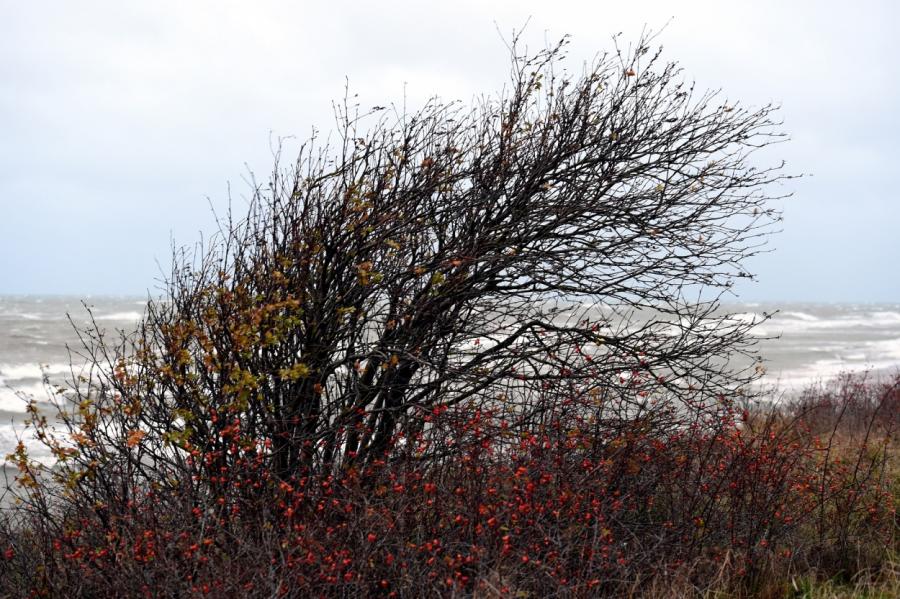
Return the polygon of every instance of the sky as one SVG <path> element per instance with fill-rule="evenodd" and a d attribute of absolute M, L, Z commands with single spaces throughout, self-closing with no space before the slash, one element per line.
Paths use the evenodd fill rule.
<path fill-rule="evenodd" d="M 327 133 L 333 122 L 332 102 L 343 97 L 346 84 L 364 106 L 400 104 L 415 108 L 431 96 L 464 101 L 499 90 L 509 74 L 509 60 L 503 37 L 527 25 L 521 38 L 533 49 L 570 34 L 569 59 L 572 68 L 612 47 L 612 34 L 634 41 L 645 27 L 661 31 L 656 41 L 700 88 L 722 88 L 723 97 L 754 106 L 777 101 L 790 141 L 769 150 L 765 158 L 787 161 L 787 172 L 805 176 L 773 192 L 788 192 L 781 232 L 771 238 L 770 252 L 747 264 L 758 280 L 736 288 L 738 301 L 900 302 L 900 203 L 897 196 L 900 82 L 897 2 L 860 0 L 854 2 L 770 1 L 741 2 L 471 1 L 291 2 L 163 1 L 0 2 L 0 294 L 154 294 L 169 262 L 171 244 L 189 245 L 215 229 L 211 209 L 222 211 L 231 197 L 236 213 L 247 199 L 251 171 L 262 180 L 272 165 L 272 140 L 284 137 L 307 138 L 313 127 Z"/>

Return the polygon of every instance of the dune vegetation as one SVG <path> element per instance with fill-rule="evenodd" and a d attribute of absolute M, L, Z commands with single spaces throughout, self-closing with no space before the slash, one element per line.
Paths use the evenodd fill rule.
<path fill-rule="evenodd" d="M 22 443 L 7 460 L 18 469 L 14 506 L 0 515 L 0 593 L 13 597 L 422 597 L 766 596 L 771 597 L 891 596 L 898 588 L 896 425 L 900 411 L 900 381 L 846 376 L 792 398 L 760 394 L 754 323 L 724 312 L 720 303 L 779 220 L 772 203 L 788 176 L 756 157 L 783 138 L 772 106 L 751 109 L 696 90 L 646 39 L 624 51 L 617 48 L 572 75 L 564 67 L 565 42 L 534 55 L 520 55 L 513 43 L 511 79 L 500 95 L 470 106 L 435 101 L 413 115 L 379 107 L 367 112 L 347 101 L 339 111 L 338 133 L 328 142 L 311 139 L 291 165 L 279 158 L 268 182 L 255 189 L 246 214 L 221 217 L 219 234 L 194 247 L 176 250 L 162 297 L 151 301 L 136 331 L 109 333 L 96 324 L 79 330 L 86 367 L 65 387 L 49 388 L 56 414 L 31 406 L 30 430 L 57 458 L 52 466 L 33 461 Z"/>

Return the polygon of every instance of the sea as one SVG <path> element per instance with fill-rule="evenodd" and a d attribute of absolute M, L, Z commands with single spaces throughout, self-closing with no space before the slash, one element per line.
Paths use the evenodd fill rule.
<path fill-rule="evenodd" d="M 764 384 L 777 392 L 791 393 L 850 371 L 869 372 L 872 377 L 900 372 L 900 304 L 757 303 L 744 303 L 722 306 L 743 319 L 763 322 L 755 328 L 759 352 L 765 360 Z M 143 314 L 147 298 L 135 297 L 0 296 L 0 464 L 22 438 L 34 459 L 49 460 L 50 456 L 45 448 L 29 439 L 23 424 L 26 418 L 24 398 L 32 397 L 40 402 L 48 400 L 47 383 L 63 384 L 66 378 L 76 374 L 84 360 L 80 354 L 80 343 L 74 327 L 86 325 L 91 313 L 96 322 L 110 334 L 133 330 Z M 0 475 L 0 490 L 4 480 Z"/>

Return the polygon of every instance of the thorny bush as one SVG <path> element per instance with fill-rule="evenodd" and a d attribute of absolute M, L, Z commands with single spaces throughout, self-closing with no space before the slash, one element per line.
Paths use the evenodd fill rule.
<path fill-rule="evenodd" d="M 327 474 L 276 477 L 264 457 L 265 442 L 240 444 L 228 450 L 234 459 L 212 476 L 198 465 L 217 462 L 216 439 L 189 451 L 187 461 L 196 480 L 142 485 L 123 477 L 118 488 L 87 498 L 80 491 L 43 484 L 30 489 L 3 536 L 6 556 L 0 566 L 6 590 L 16 596 L 390 596 L 453 595 L 504 596 L 592 596 L 640 591 L 664 580 L 686 581 L 697 592 L 717 586 L 737 592 L 763 588 L 774 574 L 877 566 L 892 542 L 895 514 L 888 483 L 889 431 L 872 426 L 864 434 L 840 432 L 843 421 L 840 413 L 829 431 L 814 428 L 818 406 L 810 408 L 809 397 L 779 406 L 739 409 L 722 404 L 715 416 L 699 412 L 683 430 L 661 429 L 649 418 L 623 420 L 614 416 L 621 408 L 613 399 L 588 395 L 565 398 L 566 407 L 527 430 L 493 412 L 462 404 L 430 415 L 447 434 L 441 445 L 455 448 L 441 459 L 389 458 Z M 890 384 L 856 385 L 837 407 L 864 393 L 870 401 L 869 422 L 876 422 L 888 400 L 896 401 L 899 379 Z M 391 442 L 425 452 L 429 439 L 399 435 Z"/>
<path fill-rule="evenodd" d="M 5 519 L 3 584 L 18 595 L 350 595 L 615 593 L 651 578 L 733 572 L 742 580 L 755 580 L 771 564 L 816 558 L 802 532 L 817 523 L 817 546 L 847 549 L 861 532 L 875 535 L 891 507 L 880 486 L 886 458 L 884 424 L 863 437 L 841 434 L 842 452 L 797 412 L 742 412 L 760 372 L 749 322 L 721 311 L 719 299 L 745 271 L 744 260 L 761 250 L 776 215 L 769 190 L 787 176 L 749 159 L 754 152 L 781 139 L 771 106 L 749 109 L 694 90 L 644 39 L 627 53 L 617 49 L 573 76 L 560 67 L 565 42 L 530 57 L 513 53 L 511 83 L 503 94 L 470 108 L 433 101 L 415 115 L 343 104 L 337 143 L 308 142 L 290 168 L 278 161 L 268 184 L 256 188 L 245 219 L 222 218 L 221 232 L 206 245 L 177 252 L 162 298 L 151 301 L 136 332 L 113 337 L 96 325 L 80 330 L 86 366 L 67 388 L 59 388 L 52 417 L 31 406 L 34 431 L 57 459 L 51 467 L 33 462 L 22 444 L 13 456 L 20 505 Z M 846 413 L 832 410 L 834 432 Z"/>

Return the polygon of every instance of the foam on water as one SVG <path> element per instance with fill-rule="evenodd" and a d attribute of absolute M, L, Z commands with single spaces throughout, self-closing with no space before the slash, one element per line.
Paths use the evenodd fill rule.
<path fill-rule="evenodd" d="M 30 458 L 48 465 L 53 463 L 54 458 L 50 450 L 45 446 L 31 437 L 29 429 L 23 429 L 22 425 L 17 425 L 0 423 L 0 465 L 6 465 L 10 463 L 6 458 L 10 453 L 14 451 L 20 439 L 27 451 Z"/>
<path fill-rule="evenodd" d="M 7 383 L 18 380 L 27 379 L 42 379 L 44 375 L 50 376 L 69 373 L 72 369 L 68 363 L 62 363 L 40 364 L 35 363 L 33 364 L 0 364 L 0 384 Z"/>
<path fill-rule="evenodd" d="M 757 336 L 769 333 L 781 335 L 780 339 L 769 342 L 764 346 L 773 362 L 766 380 L 789 390 L 798 390 L 813 383 L 822 381 L 848 371 L 875 371 L 875 376 L 900 372 L 900 313 L 895 306 L 874 307 L 860 306 L 830 306 L 820 308 L 818 314 L 807 311 L 787 311 L 777 314 L 756 331 Z"/>
<path fill-rule="evenodd" d="M 788 311 L 780 312 L 780 316 L 784 318 L 791 318 L 809 322 L 812 321 L 817 321 L 820 319 L 818 317 L 802 312 Z"/>
<path fill-rule="evenodd" d="M 43 383 L 31 383 L 29 384 L 19 384 L 15 386 L 4 387 L 0 387 L 0 412 L 7 412 L 13 414 L 20 414 L 25 415 L 27 400 L 32 398 L 42 400 L 47 398 L 46 388 L 45 390 Z M 0 446 L 0 451 L 2 451 L 2 446 Z"/>
<path fill-rule="evenodd" d="M 110 321 L 139 321 L 142 317 L 142 313 L 135 311 L 130 311 L 126 312 L 118 312 L 110 314 L 97 316 L 95 320 Z"/>
<path fill-rule="evenodd" d="M 869 345 L 872 349 L 874 353 L 882 355 L 886 361 L 894 363 L 900 361 L 900 338 L 896 338 L 878 341 L 869 342 Z"/>
<path fill-rule="evenodd" d="M 821 331 L 833 331 L 839 329 L 854 329 L 893 328 L 900 327 L 900 312 L 892 311 L 876 310 L 878 311 L 863 311 L 839 315 L 828 318 L 819 317 L 803 312 L 791 312 L 778 313 L 756 329 L 755 334 L 765 336 Z"/>
<path fill-rule="evenodd" d="M 25 320 L 42 320 L 44 319 L 41 314 L 28 313 L 24 313 L 16 314 L 15 313 L 8 315 L 14 318 L 19 318 Z"/>

